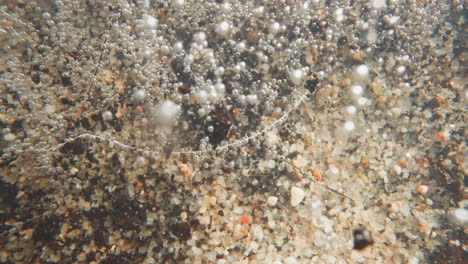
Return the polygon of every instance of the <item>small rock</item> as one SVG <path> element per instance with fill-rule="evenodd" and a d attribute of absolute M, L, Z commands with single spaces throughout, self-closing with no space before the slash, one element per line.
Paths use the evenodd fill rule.
<path fill-rule="evenodd" d="M 4 135 L 4 140 L 7 141 L 11 141 L 15 140 L 16 136 L 14 134 L 10 133 Z"/>
<path fill-rule="evenodd" d="M 292 257 L 289 257 L 285 259 L 284 262 L 286 264 L 295 264 L 297 263 L 296 258 Z"/>
<path fill-rule="evenodd" d="M 423 194 L 427 193 L 429 189 L 428 186 L 424 185 L 419 185 L 416 189 L 416 191 L 422 194 Z"/>
<path fill-rule="evenodd" d="M 457 208 L 455 209 L 449 213 L 448 217 L 450 222 L 457 225 L 462 226 L 468 225 L 468 210 L 463 208 Z"/>
<path fill-rule="evenodd" d="M 297 187 L 292 187 L 291 190 L 291 198 L 290 202 L 291 206 L 295 207 L 295 206 L 299 205 L 299 203 L 303 200 L 305 196 L 305 192 L 301 189 Z"/>
<path fill-rule="evenodd" d="M 394 167 L 393 165 L 393 170 L 396 175 L 400 175 L 402 171 L 401 167 L 399 165 L 395 165 Z"/>
<path fill-rule="evenodd" d="M 292 160 L 292 163 L 298 168 L 302 168 L 306 166 L 307 166 L 307 161 L 302 155 L 298 155 L 297 157 Z"/>
<path fill-rule="evenodd" d="M 278 197 L 272 196 L 271 196 L 267 198 L 267 204 L 270 206 L 275 206 L 278 200 Z"/>
<path fill-rule="evenodd" d="M 300 173 L 293 169 L 288 169 L 290 168 L 286 169 L 286 175 L 291 179 L 297 182 L 303 181 L 302 180 L 302 175 Z"/>

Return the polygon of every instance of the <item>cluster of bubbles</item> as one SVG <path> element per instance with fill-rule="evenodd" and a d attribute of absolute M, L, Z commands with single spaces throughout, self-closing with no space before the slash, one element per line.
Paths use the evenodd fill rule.
<path fill-rule="evenodd" d="M 74 102 L 83 105 L 84 115 L 100 114 L 101 119 L 111 125 L 131 123 L 134 127 L 143 126 L 145 130 L 140 142 L 133 142 L 126 137 L 118 140 L 137 148 L 146 146 L 149 141 L 155 141 L 149 147 L 156 152 L 161 152 L 169 140 L 179 152 L 215 149 L 222 149 L 226 146 L 249 142 L 254 146 L 262 145 L 262 133 L 285 120 L 291 112 L 318 90 L 335 89 L 345 99 L 344 113 L 348 118 L 339 129 L 339 133 L 349 133 L 357 127 L 353 120 L 358 110 L 369 105 L 365 89 L 377 73 L 372 69 L 381 67 L 402 79 L 406 78 L 408 71 L 417 69 L 415 62 L 424 57 L 424 47 L 414 44 L 438 26 L 438 12 L 424 17 L 424 23 L 405 21 L 401 16 L 405 10 L 405 4 L 380 0 L 360 2 L 348 1 L 285 1 L 249 2 L 227 1 L 205 2 L 176 0 L 172 1 L 143 1 L 89 1 L 85 3 L 62 1 L 51 3 L 27 3 L 23 9 L 30 11 L 32 19 L 29 24 L 8 13 L 7 7 L 3 7 L 2 13 L 15 26 L 23 41 L 19 43 L 6 41 L 2 52 L 19 54 L 16 61 L 12 58 L 6 65 L 11 68 L 31 68 L 32 90 L 12 76 L 6 87 L 17 87 L 16 91 L 35 113 L 47 112 L 52 132 L 62 139 L 93 131 L 81 128 L 69 132 L 66 122 L 58 122 L 65 114 L 52 107 L 53 98 L 73 98 Z M 410 27 L 426 27 L 414 41 L 401 41 L 410 38 Z M 118 113 L 123 105 L 133 109 L 140 107 L 140 115 Z M 44 100 L 33 99 L 36 90 L 45 90 Z M 352 82 L 341 84 L 337 81 L 349 78 Z M 330 96 L 324 96 L 325 105 Z M 9 79 L 6 73 L 2 82 Z"/>

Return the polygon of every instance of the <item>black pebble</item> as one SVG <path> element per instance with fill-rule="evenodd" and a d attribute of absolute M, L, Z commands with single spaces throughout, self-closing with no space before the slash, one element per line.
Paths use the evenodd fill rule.
<path fill-rule="evenodd" d="M 361 250 L 373 244 L 374 242 L 371 232 L 363 228 L 353 229 L 353 249 Z"/>

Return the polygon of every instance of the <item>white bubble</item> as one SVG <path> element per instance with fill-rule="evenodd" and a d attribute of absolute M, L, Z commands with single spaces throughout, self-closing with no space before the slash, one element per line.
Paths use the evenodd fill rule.
<path fill-rule="evenodd" d="M 297 70 L 292 70 L 289 74 L 289 78 L 293 84 L 298 85 L 302 84 L 304 75 L 304 73 L 302 69 L 295 69 Z"/>
<path fill-rule="evenodd" d="M 199 44 L 203 43 L 206 39 L 206 34 L 203 32 L 199 32 L 195 34 L 194 33 L 194 38 L 195 42 Z"/>
<path fill-rule="evenodd" d="M 200 90 L 195 93 L 195 98 L 197 102 L 197 103 L 202 104 L 207 102 L 209 98 L 207 97 L 209 96 L 207 92 L 204 90 Z"/>
<path fill-rule="evenodd" d="M 350 114 L 351 115 L 355 115 L 357 111 L 356 107 L 352 105 L 348 106 L 345 109 L 346 113 Z"/>
<path fill-rule="evenodd" d="M 360 85 L 353 85 L 350 90 L 351 90 L 352 95 L 357 96 L 361 96 L 363 94 L 364 90 L 364 88 Z"/>
<path fill-rule="evenodd" d="M 350 121 L 346 121 L 344 124 L 344 129 L 349 132 L 355 129 L 355 125 L 354 122 Z"/>
<path fill-rule="evenodd" d="M 229 32 L 231 27 L 230 23 L 226 21 L 223 21 L 219 23 L 215 26 L 215 32 L 218 34 L 222 36 L 226 36 Z"/>
<path fill-rule="evenodd" d="M 171 126 L 176 122 L 180 109 L 178 105 L 173 102 L 169 100 L 167 100 L 157 105 L 155 109 L 155 115 L 156 121 L 159 125 L 166 126 Z"/>
<path fill-rule="evenodd" d="M 146 14 L 145 14 L 143 15 L 142 16 L 142 20 L 141 20 L 143 25 L 145 29 L 155 29 L 157 26 L 157 19 L 150 15 Z"/>
<path fill-rule="evenodd" d="M 247 103 L 253 105 L 258 104 L 259 100 L 258 102 L 258 98 L 257 95 L 253 94 L 249 94 L 251 95 L 247 95 L 246 98 Z"/>
<path fill-rule="evenodd" d="M 278 33 L 281 29 L 281 25 L 277 22 L 272 23 L 269 27 L 269 32 L 273 34 L 274 34 Z"/>
<path fill-rule="evenodd" d="M 143 89 L 139 89 L 134 92 L 134 97 L 136 101 L 143 101 L 145 99 L 146 95 L 145 90 Z"/>
<path fill-rule="evenodd" d="M 360 80 L 366 80 L 369 76 L 369 68 L 368 66 L 363 64 L 356 67 L 353 75 L 355 79 Z"/>

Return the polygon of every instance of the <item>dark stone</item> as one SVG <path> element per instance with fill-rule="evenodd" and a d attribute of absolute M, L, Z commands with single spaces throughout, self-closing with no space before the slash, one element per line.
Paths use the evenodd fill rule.
<path fill-rule="evenodd" d="M 315 19 L 314 19 L 310 21 L 308 26 L 309 30 L 312 35 L 317 37 L 325 41 L 326 35 L 325 33 L 327 26 L 326 22 L 319 21 Z"/>
<path fill-rule="evenodd" d="M 75 106 L 75 102 L 69 99 L 64 97 L 65 98 L 61 98 L 60 100 L 62 104 L 71 106 Z"/>
<path fill-rule="evenodd" d="M 17 119 L 10 124 L 10 128 L 11 132 L 15 134 L 16 133 L 22 130 L 23 130 L 23 121 L 25 120 L 21 119 Z"/>
<path fill-rule="evenodd" d="M 191 237 L 191 228 L 189 223 L 184 222 L 181 222 L 173 224 L 170 227 L 170 229 L 173 235 L 174 235 L 181 240 L 185 241 Z"/>
<path fill-rule="evenodd" d="M 353 230 L 353 249 L 361 250 L 373 244 L 374 242 L 371 232 L 363 228 L 358 228 Z"/>
<path fill-rule="evenodd" d="M 194 77 L 189 73 L 184 71 L 185 66 L 184 65 L 183 61 L 180 59 L 174 59 L 171 63 L 171 67 L 179 82 L 180 81 L 181 82 L 186 86 L 190 87 L 195 86 L 196 83 Z"/>
<path fill-rule="evenodd" d="M 228 135 L 229 130 L 232 124 L 232 119 L 230 115 L 226 109 L 224 105 L 218 105 L 210 114 L 212 121 L 205 125 L 205 133 L 208 135 L 210 144 L 216 146 L 220 144 Z M 213 132 L 209 132 L 208 129 L 209 125 L 213 127 Z"/>
<path fill-rule="evenodd" d="M 70 77 L 67 77 L 61 76 L 61 81 L 64 86 L 71 86 L 73 84 Z"/>
<path fill-rule="evenodd" d="M 2 213 L 0 213 L 0 222 L 4 222 L 10 218 L 10 214 L 14 212 L 14 210 L 18 207 L 18 203 L 16 199 L 17 194 L 18 192 L 18 188 L 15 184 L 11 184 L 0 179 L 0 205 L 2 209 Z"/>
<path fill-rule="evenodd" d="M 41 81 L 41 77 L 39 73 L 34 73 L 31 75 L 31 79 L 35 84 L 39 84 Z"/>
<path fill-rule="evenodd" d="M 305 82 L 305 88 L 312 94 L 314 94 L 317 88 L 320 83 L 319 79 L 314 77 Z"/>
<path fill-rule="evenodd" d="M 73 141 L 65 143 L 61 149 L 59 150 L 63 153 L 74 155 L 80 155 L 84 153 L 85 149 L 84 145 L 82 144 L 81 140 L 78 139 Z"/>

